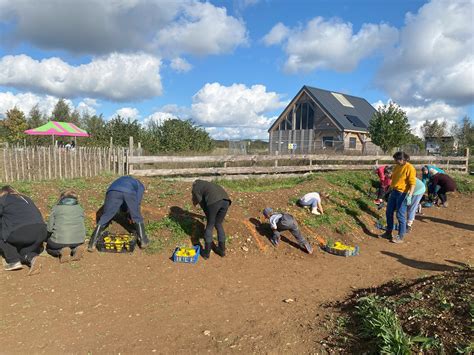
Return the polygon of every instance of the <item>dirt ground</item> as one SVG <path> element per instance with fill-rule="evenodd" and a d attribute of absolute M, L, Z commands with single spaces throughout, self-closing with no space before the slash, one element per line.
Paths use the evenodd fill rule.
<path fill-rule="evenodd" d="M 276 249 L 256 230 L 251 218 L 256 216 L 261 207 L 261 195 L 242 193 L 240 204 L 235 197 L 225 227 L 235 238 L 230 244 L 228 256 L 222 259 L 213 253 L 208 261 L 200 260 L 196 265 L 176 264 L 170 260 L 172 249 L 151 255 L 139 250 L 130 255 L 88 253 L 81 262 L 62 264 L 47 255 L 41 256 L 44 271 L 35 277 L 26 277 L 27 270 L 0 273 L 1 287 L 0 333 L 2 337 L 1 353 L 196 353 L 320 353 L 324 351 L 323 340 L 327 331 L 323 320 L 329 315 L 323 304 L 345 297 L 355 289 L 376 286 L 393 279 L 415 278 L 456 268 L 461 264 L 473 264 L 474 247 L 473 196 L 458 196 L 450 199 L 450 207 L 425 209 L 423 216 L 419 216 L 405 243 L 399 245 L 371 237 L 377 231 L 368 223 L 366 234 L 352 238 L 361 248 L 360 256 L 346 258 L 331 255 L 319 250 L 312 255 L 305 254 L 291 243 L 291 234 Z M 161 218 L 167 215 L 172 204 L 169 200 L 161 206 L 144 205 L 145 218 Z M 280 198 L 282 204 L 289 200 L 286 192 Z M 175 200 L 181 206 L 188 201 Z M 232 230 L 239 220 L 245 221 Z"/>

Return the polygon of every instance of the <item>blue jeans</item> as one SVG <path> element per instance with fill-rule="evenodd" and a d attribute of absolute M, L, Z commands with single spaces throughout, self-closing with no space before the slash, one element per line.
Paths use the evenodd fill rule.
<path fill-rule="evenodd" d="M 140 211 L 140 205 L 141 201 L 139 201 L 136 194 L 128 193 L 113 190 L 106 193 L 106 196 L 104 204 L 104 211 L 98 223 L 98 224 L 102 226 L 106 226 L 115 216 L 120 210 L 124 202 L 125 203 L 132 220 L 135 223 L 143 223 L 143 218 Z"/>
<path fill-rule="evenodd" d="M 318 201 L 316 198 L 312 198 L 306 202 L 301 199 L 297 202 L 302 206 L 312 206 L 310 207 L 315 208 L 317 207 Z"/>
<path fill-rule="evenodd" d="M 393 217 L 395 210 L 397 213 L 397 218 L 399 225 L 399 238 L 402 239 L 406 233 L 406 226 L 407 218 L 406 220 L 407 209 L 407 205 L 405 199 L 407 194 L 396 190 L 392 190 L 388 202 L 386 212 L 387 228 L 387 232 L 391 233 L 393 229 L 394 221 L 394 217 Z"/>
<path fill-rule="evenodd" d="M 417 208 L 423 196 L 423 194 L 419 194 L 421 195 L 416 195 L 412 197 L 412 203 L 409 207 L 408 205 L 408 222 L 414 221 Z"/>

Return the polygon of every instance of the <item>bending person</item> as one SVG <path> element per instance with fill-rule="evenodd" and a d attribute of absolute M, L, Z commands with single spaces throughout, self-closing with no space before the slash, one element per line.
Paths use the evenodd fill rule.
<path fill-rule="evenodd" d="M 221 186 L 214 183 L 202 180 L 195 180 L 192 187 L 192 202 L 194 206 L 200 204 L 206 216 L 207 221 L 204 235 L 205 241 L 205 247 L 201 251 L 201 256 L 205 259 L 209 259 L 213 238 L 213 229 L 216 228 L 218 236 L 218 247 L 214 250 L 219 256 L 224 257 L 226 248 L 225 245 L 226 241 L 225 232 L 222 224 L 231 203 L 231 201 L 226 191 Z"/>
<path fill-rule="evenodd" d="M 385 199 L 388 193 L 390 186 L 391 182 L 392 170 L 392 166 L 381 166 L 376 169 L 376 174 L 378 175 L 379 179 L 379 184 L 380 184 L 377 190 L 377 198 L 375 201 L 376 204 L 382 204 Z"/>
<path fill-rule="evenodd" d="M 113 181 L 107 190 L 104 203 L 103 213 L 98 222 L 89 241 L 88 251 L 94 251 L 98 238 L 112 220 L 120 210 L 126 209 L 129 213 L 136 230 L 138 238 L 138 244 L 140 248 L 147 248 L 149 241 L 145 231 L 145 227 L 143 218 L 140 209 L 141 203 L 145 189 L 142 183 L 138 180 L 130 176 L 123 176 Z"/>
<path fill-rule="evenodd" d="M 41 265 L 37 256 L 43 251 L 43 243 L 47 237 L 47 232 L 46 225 L 39 210 L 31 199 L 25 195 L 21 194 L 10 186 L 3 186 L 0 190 L 0 214 L 1 222 L 0 251 L 3 255 L 7 264 L 3 267 L 7 271 L 18 270 L 22 268 L 22 264 L 27 264 L 30 268 L 29 275 L 33 275 L 39 273 L 41 269 Z"/>
<path fill-rule="evenodd" d="M 302 207 L 311 206 L 311 212 L 312 214 L 319 215 L 324 214 L 324 212 L 321 201 L 321 197 L 319 193 L 317 192 L 306 193 L 302 198 L 299 199 L 297 203 Z"/>
<path fill-rule="evenodd" d="M 297 222 L 293 216 L 289 214 L 285 213 L 274 213 L 272 208 L 267 207 L 263 210 L 263 214 L 265 218 L 269 220 L 270 225 L 273 232 L 273 235 L 271 241 L 276 247 L 279 243 L 281 238 L 281 232 L 284 231 L 289 230 L 292 235 L 296 238 L 301 248 L 305 250 L 310 254 L 313 254 L 313 249 L 309 242 L 302 236 L 298 226 Z"/>
<path fill-rule="evenodd" d="M 422 167 L 422 181 L 426 186 L 428 190 L 428 192 L 432 192 L 431 184 L 431 180 L 435 174 L 439 173 L 442 174 L 446 174 L 444 170 L 433 165 L 426 165 Z"/>
<path fill-rule="evenodd" d="M 411 231 L 413 223 L 415 219 L 415 216 L 419 208 L 419 205 L 421 209 L 421 201 L 426 191 L 426 187 L 424 183 L 420 179 L 416 178 L 416 182 L 414 192 L 413 190 L 413 195 L 412 202 L 410 206 L 408 206 L 408 211 L 407 232 Z"/>
<path fill-rule="evenodd" d="M 84 211 L 78 201 L 77 195 L 73 190 L 68 190 L 61 193 L 58 203 L 54 206 L 49 217 L 47 228 L 50 235 L 47 241 L 46 250 L 48 254 L 54 257 L 59 257 L 60 263 L 71 261 L 77 261 L 82 258 L 85 248 L 84 244 L 86 232 L 84 220 Z"/>
<path fill-rule="evenodd" d="M 395 166 L 392 173 L 391 191 L 388 200 L 386 212 L 387 228 L 385 232 L 381 237 L 389 239 L 394 243 L 403 243 L 403 239 L 406 233 L 407 213 L 407 206 L 412 205 L 412 198 L 416 183 L 416 171 L 413 165 L 408 162 L 410 158 L 409 155 L 403 152 L 396 152 L 393 156 L 396 165 Z M 394 225 L 394 216 L 395 210 L 399 224 L 399 233 L 397 237 L 392 238 L 392 232 Z"/>
<path fill-rule="evenodd" d="M 457 187 L 455 182 L 449 175 L 445 174 L 437 174 L 433 175 L 432 181 L 433 191 L 437 196 L 441 202 L 442 207 L 448 207 L 447 200 L 447 193 L 455 191 Z M 439 201 L 436 202 L 437 206 L 440 205 Z"/>

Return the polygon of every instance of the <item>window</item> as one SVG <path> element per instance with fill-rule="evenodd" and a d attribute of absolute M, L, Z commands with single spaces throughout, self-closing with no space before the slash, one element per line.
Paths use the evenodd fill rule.
<path fill-rule="evenodd" d="M 338 100 L 340 104 L 346 107 L 349 107 L 354 108 L 354 107 L 350 102 L 343 94 L 337 93 L 332 92 L 331 94 Z"/>
<path fill-rule="evenodd" d="M 349 139 L 349 149 L 355 149 L 356 147 L 357 142 L 356 138 L 352 137 L 350 138 Z"/>
<path fill-rule="evenodd" d="M 331 148 L 333 147 L 333 143 L 334 137 L 330 136 L 323 136 L 323 147 L 331 147 Z"/>
<path fill-rule="evenodd" d="M 312 105 L 308 105 L 308 121 L 307 128 L 309 129 L 313 129 L 314 123 L 314 112 L 311 106 Z"/>

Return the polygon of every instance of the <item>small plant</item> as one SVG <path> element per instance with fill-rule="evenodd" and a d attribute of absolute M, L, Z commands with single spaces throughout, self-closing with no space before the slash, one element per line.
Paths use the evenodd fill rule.
<path fill-rule="evenodd" d="M 382 305 L 381 298 L 374 296 L 367 296 L 359 299 L 356 308 L 356 312 L 361 321 L 361 332 L 364 337 L 375 340 L 374 341 L 378 351 L 383 354 L 411 354 L 410 343 L 410 339 L 403 331 L 394 311 Z"/>

